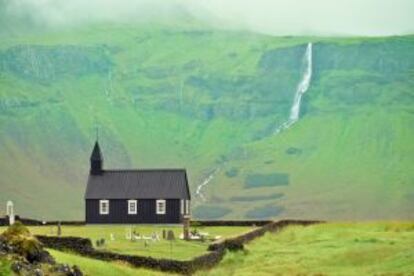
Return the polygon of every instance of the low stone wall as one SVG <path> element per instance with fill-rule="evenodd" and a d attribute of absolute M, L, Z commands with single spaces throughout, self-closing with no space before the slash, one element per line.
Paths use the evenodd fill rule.
<path fill-rule="evenodd" d="M 206 226 L 255 226 L 259 227 L 263 226 L 272 222 L 271 220 L 191 220 L 191 227 L 201 226 L 199 227 Z M 26 218 L 21 218 L 17 215 L 15 219 L 21 221 L 24 225 L 29 226 L 40 226 L 45 225 L 47 226 L 60 224 L 63 225 L 86 225 L 85 221 L 42 221 L 34 219 Z M 8 226 L 8 217 L 0 217 L 0 226 Z"/>
<path fill-rule="evenodd" d="M 272 222 L 271 220 L 195 220 L 191 221 L 191 226 L 255 226 L 259 227 L 263 226 Z"/>
<path fill-rule="evenodd" d="M 88 239 L 76 237 L 64 237 L 36 236 L 45 246 L 51 248 L 59 250 L 67 250 L 72 251 L 83 256 L 106 261 L 122 261 L 136 267 L 143 267 L 167 272 L 171 272 L 183 274 L 191 274 L 200 269 L 208 269 L 213 267 L 219 263 L 225 255 L 227 250 L 232 251 L 244 249 L 244 244 L 254 239 L 264 235 L 268 231 L 275 232 L 289 225 L 301 225 L 305 226 L 311 224 L 320 223 L 320 221 L 311 221 L 281 220 L 283 221 L 271 222 L 259 228 L 234 238 L 230 238 L 210 245 L 206 253 L 191 260 L 185 261 L 166 259 L 156 259 L 151 257 L 130 255 L 120 254 L 106 251 L 96 250 L 92 247 L 92 242 Z"/>
<path fill-rule="evenodd" d="M 184 261 L 165 259 L 156 259 L 151 257 L 120 254 L 106 251 L 96 250 L 93 247 L 90 239 L 75 237 L 56 237 L 39 235 L 35 237 L 46 247 L 63 251 L 68 250 L 83 256 L 106 261 L 122 261 L 136 267 L 143 267 L 167 272 L 171 272 L 185 274 L 190 274 L 200 269 L 209 268 L 217 264 L 224 257 L 224 251 L 222 250 L 207 253 L 201 256 L 188 261 Z"/>
<path fill-rule="evenodd" d="M 62 225 L 66 225 L 79 226 L 87 224 L 84 222 L 86 221 L 48 221 L 43 225 L 58 225 L 60 223 Z"/>
<path fill-rule="evenodd" d="M 41 235 L 36 235 L 36 238 L 46 247 L 47 247 L 59 250 L 70 250 L 82 254 L 95 250 L 90 239 L 87 238 L 75 237 L 66 236 L 68 237 L 47 236 Z"/>
<path fill-rule="evenodd" d="M 27 226 L 31 226 L 56 225 L 60 223 L 62 225 L 85 225 L 85 221 L 60 221 L 62 222 L 56 221 L 45 221 L 45 222 L 34 219 L 26 218 L 22 218 L 18 216 L 15 216 L 15 220 L 18 221 L 22 222 L 23 224 Z M 9 219 L 6 215 L 6 217 L 0 217 L 0 226 L 8 226 L 9 224 Z"/>

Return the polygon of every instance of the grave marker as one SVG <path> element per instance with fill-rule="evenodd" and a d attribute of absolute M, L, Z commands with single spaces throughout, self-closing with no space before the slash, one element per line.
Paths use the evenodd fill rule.
<path fill-rule="evenodd" d="M 171 230 L 169 230 L 167 234 L 167 240 L 171 241 L 175 240 L 174 232 Z"/>
<path fill-rule="evenodd" d="M 59 220 L 57 227 L 57 236 L 60 237 L 62 233 L 61 224 L 61 223 Z"/>

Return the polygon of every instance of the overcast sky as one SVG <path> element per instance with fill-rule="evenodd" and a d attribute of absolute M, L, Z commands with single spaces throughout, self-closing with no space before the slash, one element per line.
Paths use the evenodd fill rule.
<path fill-rule="evenodd" d="M 387 35 L 414 33 L 414 0 L 110 0 L 109 0 L 0 0 L 4 6 L 0 8 L 4 9 L 9 15 L 23 18 L 29 16 L 34 18 L 36 22 L 41 22 L 57 26 L 61 26 L 103 21 L 112 21 L 157 20 L 172 21 L 185 14 L 189 15 L 208 24 L 218 28 L 245 29 L 268 34 L 279 35 Z"/>

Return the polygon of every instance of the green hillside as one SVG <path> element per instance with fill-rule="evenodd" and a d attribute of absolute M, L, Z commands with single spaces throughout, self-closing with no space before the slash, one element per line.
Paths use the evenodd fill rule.
<path fill-rule="evenodd" d="M 31 32 L 5 32 L 0 34 L 0 213 L 7 199 L 14 200 L 18 214 L 44 219 L 83 219 L 83 197 L 89 165 L 89 157 L 98 127 L 106 168 L 187 167 L 189 175 L 193 198 L 194 216 L 200 218 L 259 218 L 274 217 L 340 219 L 414 218 L 414 143 L 414 36 L 379 38 L 335 38 L 273 37 L 244 32 L 217 31 L 201 26 L 128 25 L 102 24 L 57 30 L 39 30 Z M 295 92 L 304 70 L 304 54 L 307 42 L 313 42 L 313 73 L 309 90 L 303 96 L 300 120 L 287 130 L 274 134 L 275 129 L 288 119 Z M 198 186 L 207 182 L 201 189 L 201 195 L 196 193 Z"/>

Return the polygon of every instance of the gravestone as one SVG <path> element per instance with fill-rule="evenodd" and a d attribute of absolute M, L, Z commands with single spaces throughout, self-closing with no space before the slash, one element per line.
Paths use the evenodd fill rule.
<path fill-rule="evenodd" d="M 7 215 L 9 219 L 9 225 L 13 225 L 15 222 L 14 205 L 12 201 L 8 201 L 6 205 L 6 209 Z"/>
<path fill-rule="evenodd" d="M 57 227 L 57 236 L 60 237 L 62 233 L 61 224 L 61 223 L 59 220 Z"/>
<path fill-rule="evenodd" d="M 167 234 L 167 240 L 170 241 L 170 257 L 172 258 L 173 245 L 173 241 L 175 240 L 174 232 L 171 230 L 169 230 Z"/>
<path fill-rule="evenodd" d="M 166 231 L 164 228 L 162 231 L 162 238 L 165 239 L 166 239 Z"/>
<path fill-rule="evenodd" d="M 171 241 L 175 240 L 174 232 L 171 230 L 169 230 L 167 234 L 167 240 Z"/>

